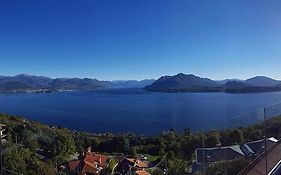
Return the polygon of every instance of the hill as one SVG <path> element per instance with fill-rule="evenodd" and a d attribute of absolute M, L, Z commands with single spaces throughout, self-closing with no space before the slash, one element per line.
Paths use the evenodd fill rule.
<path fill-rule="evenodd" d="M 280 81 L 272 79 L 267 77 L 261 76 L 251 78 L 244 81 L 243 80 L 231 79 L 219 81 L 215 81 L 208 78 L 202 78 L 189 73 L 188 75 L 181 73 L 173 76 L 165 76 L 161 77 L 149 86 L 145 86 L 145 90 L 149 91 L 160 92 L 223 92 L 240 93 L 263 92 L 277 91 L 281 91 L 281 85 Z"/>
<path fill-rule="evenodd" d="M 182 73 L 178 74 L 173 76 L 164 76 L 160 78 L 149 86 L 145 87 L 146 90 L 151 91 L 167 91 L 171 92 L 176 91 L 215 91 L 221 85 L 215 81 L 212 80 L 207 78 L 203 78 L 190 74 L 186 75 Z"/>
<path fill-rule="evenodd" d="M 269 87 L 271 87 L 276 86 L 281 84 L 281 81 L 275 80 L 271 78 L 263 76 L 258 76 L 245 80 L 245 83 L 250 84 L 254 86 Z"/>

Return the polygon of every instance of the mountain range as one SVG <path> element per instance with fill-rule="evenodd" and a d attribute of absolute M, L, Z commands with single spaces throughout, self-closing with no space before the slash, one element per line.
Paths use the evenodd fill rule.
<path fill-rule="evenodd" d="M 202 78 L 198 76 L 191 74 L 186 74 L 180 73 L 173 76 L 163 76 L 150 85 L 145 87 L 146 91 L 163 92 L 230 92 L 237 93 L 258 92 L 281 91 L 281 81 L 270 78 L 269 77 L 261 76 L 254 77 L 246 80 L 230 79 L 218 81 L 212 80 L 208 78 Z"/>
<path fill-rule="evenodd" d="M 84 78 L 83 79 L 79 78 L 59 78 L 53 79 L 48 77 L 23 74 L 13 76 L 0 76 L 0 92 L 21 92 L 21 91 L 25 92 L 29 91 L 34 92 L 48 92 L 57 91 L 80 90 L 85 90 L 89 91 L 105 89 L 122 88 L 142 88 L 153 83 L 156 80 L 143 80 L 139 81 L 135 80 L 121 81 L 101 81 L 96 79 Z"/>
<path fill-rule="evenodd" d="M 217 81 L 207 78 L 203 78 L 190 74 L 179 73 L 179 74 L 171 76 L 163 76 L 156 80 L 152 79 L 140 80 L 142 81 L 134 80 L 103 81 L 95 79 L 85 78 L 52 78 L 41 76 L 37 76 L 24 74 L 20 74 L 15 76 L 0 76 L 0 92 L 43 92 L 66 91 L 77 91 L 81 90 L 90 91 L 107 89 L 128 88 L 143 88 L 148 91 L 157 92 L 230 92 L 235 93 L 281 91 L 281 81 L 263 76 L 258 76 L 245 80 L 233 79 L 229 79 Z"/>

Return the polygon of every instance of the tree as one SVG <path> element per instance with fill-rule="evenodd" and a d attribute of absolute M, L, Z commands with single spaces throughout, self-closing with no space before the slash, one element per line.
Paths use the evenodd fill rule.
<path fill-rule="evenodd" d="M 63 136 L 61 135 L 56 137 L 52 147 L 51 150 L 52 156 L 55 162 L 59 164 L 60 164 L 64 162 L 67 157 L 74 153 L 75 153 L 76 149 L 75 145 L 74 140 L 73 138 L 68 136 Z"/>
<path fill-rule="evenodd" d="M 168 160 L 168 169 L 169 175 L 185 175 L 187 170 L 186 167 L 187 167 L 187 163 L 183 160 L 177 159 L 173 159 L 175 160 Z"/>
<path fill-rule="evenodd" d="M 37 158 L 36 154 L 29 150 L 30 149 L 23 148 L 19 148 L 16 150 L 12 150 L 6 154 L 5 154 L 3 158 L 4 160 L 4 164 L 5 168 L 9 169 L 9 170 L 17 172 L 26 175 L 39 175 L 37 174 L 44 175 L 55 175 L 55 171 L 54 166 L 53 168 L 51 164 L 47 164 L 41 161 Z"/>
<path fill-rule="evenodd" d="M 236 175 L 245 167 L 249 164 L 249 161 L 243 158 L 239 159 L 230 161 L 224 161 L 213 164 L 208 167 L 207 171 L 207 175 L 212 175 L 216 174 L 217 175 L 226 175 L 224 174 L 231 175 Z"/>
<path fill-rule="evenodd" d="M 213 132 L 211 133 L 207 136 L 207 137 L 205 141 L 205 145 L 208 147 L 215 147 L 219 142 L 220 144 L 220 136 L 218 132 Z"/>
<path fill-rule="evenodd" d="M 3 159 L 4 165 L 4 167 L 12 171 L 18 172 L 23 174 L 27 174 L 27 170 L 26 159 L 29 159 L 30 157 L 30 153 L 27 149 L 23 149 L 21 148 L 17 150 L 13 150 L 4 155 Z"/>
<path fill-rule="evenodd" d="M 234 130 L 229 134 L 229 138 L 232 144 L 236 143 L 237 144 L 242 144 L 244 140 L 243 137 L 243 133 L 240 131 L 242 130 L 236 129 Z"/>

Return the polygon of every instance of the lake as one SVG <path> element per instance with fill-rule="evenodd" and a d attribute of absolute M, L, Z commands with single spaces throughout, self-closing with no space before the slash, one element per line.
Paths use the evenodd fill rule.
<path fill-rule="evenodd" d="M 132 132 L 137 134 L 154 135 L 173 128 L 180 132 L 184 131 L 185 128 L 191 128 L 192 131 L 197 131 L 215 129 L 222 129 L 235 126 L 248 124 L 261 121 L 262 117 L 259 113 L 253 111 L 264 106 L 281 101 L 281 92 L 242 94 L 218 93 L 162 93 L 146 92 L 140 89 L 120 89 L 118 90 L 108 90 L 92 92 L 64 92 L 44 94 L 29 93 L 11 94 L 0 94 L 0 112 L 26 117 L 28 119 L 39 121 L 45 123 L 77 130 L 98 133 L 113 132 L 111 133 L 124 132 Z"/>

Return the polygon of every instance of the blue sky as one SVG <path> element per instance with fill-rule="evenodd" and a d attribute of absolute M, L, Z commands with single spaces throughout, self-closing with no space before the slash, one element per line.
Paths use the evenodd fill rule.
<path fill-rule="evenodd" d="M 257 75 L 265 75 L 281 80 L 281 1 L 246 0 L 146 0 L 15 0 L 0 0 L 0 75 L 12 75 L 22 73 L 41 75 L 53 77 L 89 77 L 107 80 L 157 78 L 162 75 L 171 75 L 179 72 L 192 73 L 204 77 L 209 77 L 214 79 L 235 78 L 247 78 Z"/>

